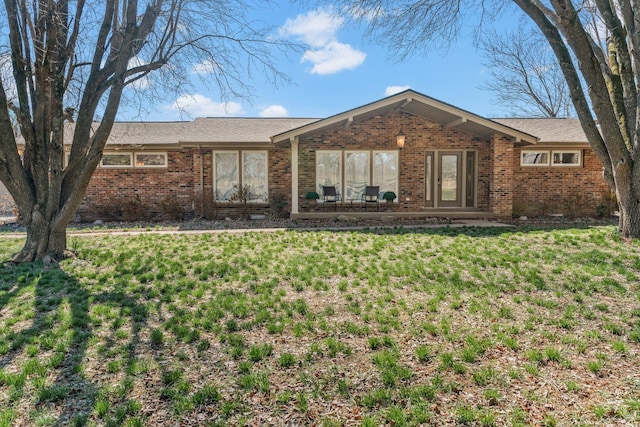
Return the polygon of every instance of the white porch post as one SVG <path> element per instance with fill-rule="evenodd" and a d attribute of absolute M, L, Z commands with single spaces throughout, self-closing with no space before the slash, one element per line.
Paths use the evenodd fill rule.
<path fill-rule="evenodd" d="M 289 140 L 291 143 L 291 172 L 292 176 L 291 189 L 291 214 L 299 214 L 299 189 L 298 187 L 299 183 L 299 179 L 298 150 L 299 140 L 297 136 Z"/>

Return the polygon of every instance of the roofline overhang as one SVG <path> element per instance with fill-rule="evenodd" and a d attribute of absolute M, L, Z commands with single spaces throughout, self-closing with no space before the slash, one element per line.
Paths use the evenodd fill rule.
<path fill-rule="evenodd" d="M 413 102 L 420 102 L 426 105 L 439 109 L 457 117 L 448 123 L 442 123 L 446 127 L 453 127 L 465 123 L 472 122 L 512 138 L 519 144 L 538 144 L 538 138 L 529 134 L 453 106 L 410 89 L 396 94 L 373 102 L 288 131 L 272 136 L 271 141 L 275 143 L 290 140 L 295 137 L 342 124 L 346 127 L 350 126 L 359 116 L 365 116 L 377 110 L 383 110 L 387 108 L 401 109 L 406 107 Z"/>

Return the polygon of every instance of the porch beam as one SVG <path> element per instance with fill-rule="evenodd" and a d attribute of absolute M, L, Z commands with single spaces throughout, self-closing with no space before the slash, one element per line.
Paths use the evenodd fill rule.
<path fill-rule="evenodd" d="M 299 214 L 299 169 L 299 155 L 298 151 L 299 145 L 299 136 L 294 136 L 296 137 L 290 138 L 291 146 L 291 169 L 292 173 L 291 190 L 291 215 L 295 215 Z"/>
<path fill-rule="evenodd" d="M 465 117 L 460 117 L 458 118 L 445 124 L 444 127 L 446 129 L 457 126 L 463 124 L 467 122 L 467 118 Z"/>
<path fill-rule="evenodd" d="M 353 124 L 353 120 L 354 120 L 353 116 L 349 116 L 351 117 L 348 117 L 344 127 L 347 128 L 348 128 Z"/>
<path fill-rule="evenodd" d="M 408 106 L 413 100 L 413 98 L 409 97 L 407 98 L 406 98 L 404 102 L 401 104 L 399 108 L 402 109 Z"/>

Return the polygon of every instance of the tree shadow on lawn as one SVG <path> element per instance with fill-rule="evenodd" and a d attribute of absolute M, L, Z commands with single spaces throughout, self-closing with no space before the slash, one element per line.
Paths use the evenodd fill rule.
<path fill-rule="evenodd" d="M 101 303 L 120 306 L 120 315 L 131 316 L 132 332 L 127 348 L 127 369 L 135 362 L 135 352 L 140 340 L 140 332 L 147 319 L 146 308 L 128 295 L 118 292 L 91 293 L 84 285 L 55 265 L 44 266 L 39 263 L 15 265 L 11 263 L 0 263 L 0 293 L 0 312 L 5 316 L 15 315 L 14 310 L 20 298 L 33 298 L 33 315 L 28 316 L 32 321 L 30 326 L 20 327 L 27 319 L 13 324 L 4 335 L 0 335 L 0 374 L 0 391 L 3 386 L 11 391 L 7 394 L 10 403 L 35 403 L 31 413 L 15 413 L 13 417 L 29 424 L 36 412 L 55 414 L 54 426 L 84 425 L 92 412 L 97 398 L 102 391 L 97 384 L 86 378 L 83 371 L 83 365 L 87 348 L 94 334 L 89 312 L 90 304 Z M 26 396 L 24 391 L 29 380 L 33 383 L 36 396 Z M 30 370 L 26 368 L 32 359 L 39 361 L 39 369 Z M 16 311 L 18 315 L 25 311 L 19 306 Z M 29 287 L 33 287 L 33 295 L 28 295 Z M 119 425 L 123 420 L 113 420 Z M 15 375 L 8 378 L 10 372 Z"/>

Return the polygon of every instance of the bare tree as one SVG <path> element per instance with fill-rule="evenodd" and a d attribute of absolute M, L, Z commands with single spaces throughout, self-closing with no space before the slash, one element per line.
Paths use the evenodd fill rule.
<path fill-rule="evenodd" d="M 490 70 L 490 78 L 482 87 L 493 94 L 497 104 L 505 106 L 516 116 L 531 117 L 568 117 L 574 115 L 567 83 L 549 45 L 539 32 L 534 30 L 525 31 L 520 25 L 517 30 L 501 35 L 493 31 L 481 35 L 478 46 L 487 66 Z"/>
<path fill-rule="evenodd" d="M 623 237 L 640 238 L 640 107 L 638 94 L 640 81 L 640 3 L 636 0 L 589 0 L 573 2 L 569 0 L 515 0 L 511 3 L 478 0 L 343 0 L 338 2 L 341 11 L 356 17 L 366 17 L 369 30 L 400 58 L 432 47 L 447 46 L 451 43 L 450 37 L 458 35 L 466 19 L 481 21 L 480 28 L 490 25 L 492 17 L 511 5 L 516 5 L 541 32 L 553 52 L 568 87 L 574 108 L 592 148 L 603 165 L 605 179 L 617 196 L 620 210 L 620 230 Z"/>
<path fill-rule="evenodd" d="M 272 38 L 267 30 L 257 30 L 245 17 L 251 5 L 244 1 L 227 2 L 198 0 L 58 0 L 4 0 L 5 13 L 0 22 L 5 43 L 0 42 L 0 63 L 10 59 L 11 79 L 0 79 L 0 178 L 12 196 L 27 230 L 26 244 L 13 260 L 17 262 L 27 262 L 45 257 L 60 258 L 66 249 L 66 228 L 78 207 L 100 158 L 127 87 L 160 91 L 162 83 L 176 87 L 196 64 L 217 87 L 223 96 L 246 96 L 252 91 L 247 82 L 257 70 L 274 81 L 287 78 L 275 68 L 271 53 L 274 48 L 286 48 L 292 45 Z M 65 121 L 75 120 L 72 136 L 64 141 Z M 69 147 L 68 162 L 64 162 L 65 146 Z M 148 81 L 155 75 L 160 76 L 153 84 Z"/>

